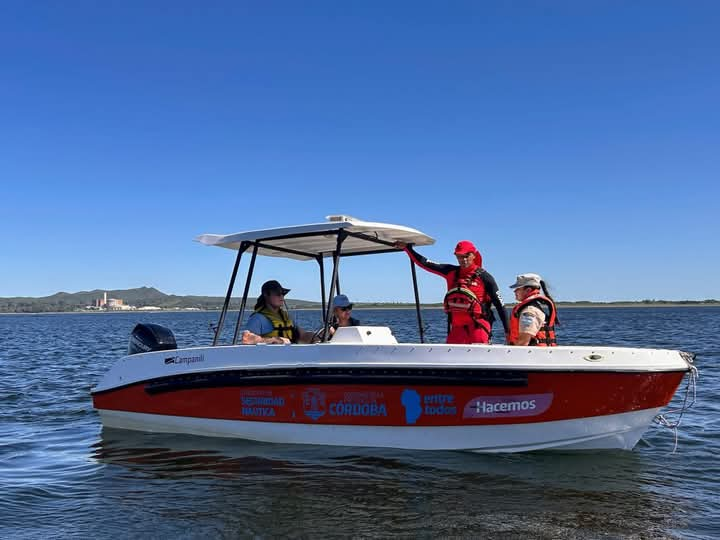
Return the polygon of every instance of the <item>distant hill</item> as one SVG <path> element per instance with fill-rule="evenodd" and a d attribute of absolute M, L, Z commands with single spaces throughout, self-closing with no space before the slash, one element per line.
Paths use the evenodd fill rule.
<path fill-rule="evenodd" d="M 134 289 L 116 290 L 96 290 L 73 293 L 61 292 L 45 297 L 22 297 L 0 298 L 0 313 L 32 313 L 81 311 L 94 304 L 96 299 L 102 298 L 106 292 L 108 298 L 122 299 L 124 304 L 134 306 L 138 308 L 152 306 L 164 309 L 184 309 L 191 308 L 207 310 L 221 309 L 224 302 L 224 297 L 200 296 L 188 296 L 168 295 L 152 287 L 143 287 Z M 319 303 L 296 300 L 287 300 L 290 308 L 319 307 Z M 231 298 L 231 307 L 239 308 L 241 299 Z M 248 304 L 251 308 L 257 299 L 249 297 Z"/>
<path fill-rule="evenodd" d="M 187 309 L 218 310 L 222 308 L 224 297 L 202 296 L 189 296 L 168 295 L 152 287 L 142 287 L 133 289 L 117 290 L 96 290 L 73 293 L 61 292 L 45 297 L 22 297 L 0 298 L 0 313 L 31 313 L 83 311 L 106 293 L 108 298 L 122 299 L 124 304 L 139 308 L 152 306 L 164 309 Z M 557 307 L 613 307 L 691 305 L 720 305 L 720 300 L 709 300 L 699 301 L 681 301 L 647 300 L 632 302 L 619 301 L 613 302 L 591 302 L 587 301 L 567 302 L 559 302 Z M 403 308 L 414 307 L 414 303 L 388 302 L 376 302 L 372 303 L 355 303 L 358 308 Z M 319 308 L 321 303 L 302 300 L 288 299 L 288 307 L 294 309 Z M 239 309 L 240 298 L 233 298 L 230 305 L 235 309 Z M 248 298 L 248 308 L 254 306 L 256 298 Z M 441 304 L 422 304 L 426 308 L 441 307 Z"/>

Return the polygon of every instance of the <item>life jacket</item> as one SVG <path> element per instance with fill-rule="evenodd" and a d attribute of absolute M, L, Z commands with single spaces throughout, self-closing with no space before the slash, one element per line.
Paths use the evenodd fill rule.
<path fill-rule="evenodd" d="M 519 303 L 513 308 L 510 319 L 510 329 L 508 339 L 509 344 L 514 344 L 517 340 L 519 336 L 519 321 L 522 310 L 529 305 L 533 305 L 543 311 L 546 315 L 544 323 L 536 335 L 531 338 L 529 345 L 534 346 L 557 346 L 555 330 L 556 318 L 556 308 L 553 302 L 548 297 L 538 294 L 532 294 Z"/>
<path fill-rule="evenodd" d="M 445 296 L 443 302 L 444 311 L 449 315 L 451 325 L 465 325 L 482 326 L 489 333 L 491 325 L 486 308 L 488 301 L 483 280 L 481 278 L 482 268 L 478 268 L 473 273 L 461 278 L 459 268 L 455 273 L 455 279 Z"/>
<path fill-rule="evenodd" d="M 270 337 L 285 337 L 295 344 L 297 336 L 297 331 L 292 321 L 285 311 L 281 309 L 277 314 L 268 308 L 264 308 L 254 311 L 266 317 L 273 324 L 273 330 L 270 332 L 262 335 L 263 338 Z"/>

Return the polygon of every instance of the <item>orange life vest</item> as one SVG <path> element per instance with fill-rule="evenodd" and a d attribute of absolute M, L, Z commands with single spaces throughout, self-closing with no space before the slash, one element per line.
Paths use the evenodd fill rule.
<path fill-rule="evenodd" d="M 538 293 L 529 296 L 515 306 L 512 311 L 510 319 L 510 330 L 508 338 L 509 344 L 514 344 L 517 340 L 519 336 L 519 321 L 522 310 L 529 305 L 534 305 L 546 314 L 545 322 L 536 335 L 531 338 L 529 345 L 534 346 L 557 346 L 555 330 L 556 318 L 556 308 L 552 300 Z"/>
<path fill-rule="evenodd" d="M 490 332 L 490 322 L 483 308 L 487 301 L 484 283 L 480 276 L 482 269 L 478 268 L 473 273 L 461 278 L 457 270 L 453 286 L 447 291 L 443 303 L 444 311 L 450 316 L 452 325 L 466 325 L 481 326 Z"/>

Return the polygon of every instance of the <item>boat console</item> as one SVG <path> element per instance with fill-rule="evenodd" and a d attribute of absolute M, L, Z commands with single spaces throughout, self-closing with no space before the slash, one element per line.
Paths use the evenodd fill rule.
<path fill-rule="evenodd" d="M 358 344 L 381 345 L 393 345 L 398 343 L 396 339 L 388 327 L 372 326 L 353 326 L 349 327 L 338 327 L 333 335 L 331 343 L 336 344 Z"/>

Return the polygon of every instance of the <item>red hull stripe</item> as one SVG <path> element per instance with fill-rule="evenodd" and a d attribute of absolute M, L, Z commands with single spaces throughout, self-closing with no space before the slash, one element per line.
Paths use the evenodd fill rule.
<path fill-rule="evenodd" d="M 382 385 L 358 384 L 321 384 L 234 386 L 188 389 L 156 393 L 148 392 L 145 382 L 93 395 L 93 402 L 96 409 L 215 419 L 313 424 L 400 426 L 412 425 L 427 426 L 484 425 L 544 422 L 607 415 L 660 407 L 668 404 L 686 372 L 630 373 L 543 373 L 529 373 L 527 386 L 520 387 L 488 385 L 443 386 L 403 384 Z"/>

